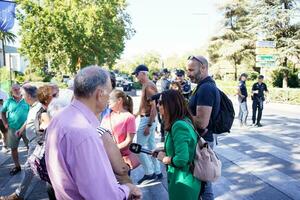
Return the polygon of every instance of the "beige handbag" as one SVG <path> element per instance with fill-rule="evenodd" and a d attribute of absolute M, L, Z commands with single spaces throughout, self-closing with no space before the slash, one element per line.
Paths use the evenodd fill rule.
<path fill-rule="evenodd" d="M 222 164 L 218 157 L 217 157 L 215 153 L 210 147 L 206 141 L 197 133 L 199 137 L 199 139 L 196 148 L 195 156 L 193 164 L 193 175 L 197 178 L 202 181 L 206 181 L 213 182 L 217 180 L 221 175 L 221 172 Z"/>

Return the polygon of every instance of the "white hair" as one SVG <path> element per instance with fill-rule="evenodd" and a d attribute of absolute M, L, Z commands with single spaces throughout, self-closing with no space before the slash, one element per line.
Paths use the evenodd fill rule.
<path fill-rule="evenodd" d="M 62 109 L 70 104 L 73 97 L 73 93 L 72 90 L 66 89 L 62 89 L 64 90 L 60 90 L 59 95 L 57 98 L 53 98 L 47 109 L 48 114 L 51 120 L 51 118 L 52 118 L 62 110 Z"/>

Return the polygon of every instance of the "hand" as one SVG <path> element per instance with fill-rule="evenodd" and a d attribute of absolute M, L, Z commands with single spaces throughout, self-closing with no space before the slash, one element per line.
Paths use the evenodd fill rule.
<path fill-rule="evenodd" d="M 22 132 L 24 132 L 20 129 L 16 131 L 15 134 L 17 137 L 21 137 L 22 136 Z"/>
<path fill-rule="evenodd" d="M 8 130 L 8 123 L 3 123 L 6 130 L 7 128 Z"/>
<path fill-rule="evenodd" d="M 165 152 L 164 147 L 159 147 L 155 149 L 154 149 L 152 153 L 153 158 L 154 157 L 158 157 L 157 156 L 160 151 L 162 151 L 164 152 L 164 150 Z"/>
<path fill-rule="evenodd" d="M 144 135 L 147 136 L 148 136 L 150 132 L 150 128 L 151 127 L 147 126 L 146 127 L 144 130 Z"/>
<path fill-rule="evenodd" d="M 157 156 L 157 159 L 161 161 L 161 163 L 166 156 L 166 153 L 162 151 L 160 151 Z"/>
<path fill-rule="evenodd" d="M 141 200 L 142 198 L 142 193 L 140 189 L 136 186 L 130 183 L 128 183 L 124 185 L 127 185 L 129 187 L 129 191 L 130 190 L 128 199 L 133 200 Z"/>

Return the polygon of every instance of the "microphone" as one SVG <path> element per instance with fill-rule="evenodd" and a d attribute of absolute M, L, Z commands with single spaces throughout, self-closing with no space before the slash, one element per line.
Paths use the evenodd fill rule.
<path fill-rule="evenodd" d="M 145 153 L 151 155 L 152 155 L 152 151 L 147 149 L 141 148 L 143 147 L 139 144 L 135 143 L 131 143 L 129 147 L 129 150 L 134 153 L 138 154 L 141 153 Z"/>

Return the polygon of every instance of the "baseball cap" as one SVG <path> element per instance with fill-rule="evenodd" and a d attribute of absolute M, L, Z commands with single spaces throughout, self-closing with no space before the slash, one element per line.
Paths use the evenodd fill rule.
<path fill-rule="evenodd" d="M 164 73 L 170 73 L 170 71 L 166 68 L 165 68 L 161 71 Z"/>
<path fill-rule="evenodd" d="M 148 67 L 146 65 L 140 64 L 142 65 L 138 65 L 135 70 L 132 74 L 133 75 L 137 74 L 142 71 L 149 71 Z"/>
<path fill-rule="evenodd" d="M 243 73 L 239 76 L 242 77 L 247 77 L 249 76 L 245 73 Z"/>
<path fill-rule="evenodd" d="M 264 79 L 264 76 L 263 75 L 259 75 L 258 78 L 259 79 Z"/>
<path fill-rule="evenodd" d="M 178 69 L 180 70 L 176 70 L 175 74 L 177 75 L 175 76 L 184 76 L 185 73 L 184 70 Z"/>

